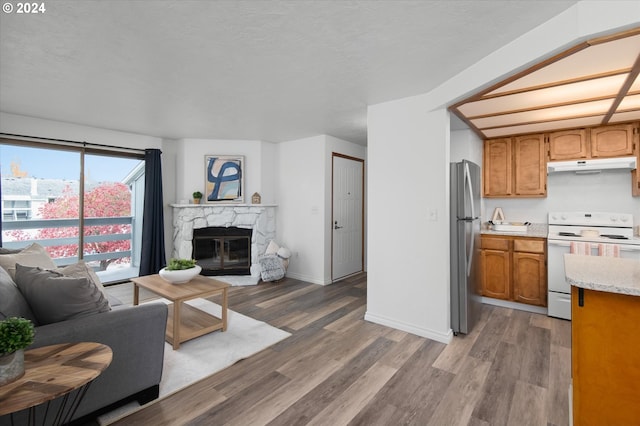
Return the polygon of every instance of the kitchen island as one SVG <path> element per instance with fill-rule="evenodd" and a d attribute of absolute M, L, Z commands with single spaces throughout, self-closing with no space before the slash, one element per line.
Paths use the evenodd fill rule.
<path fill-rule="evenodd" d="M 572 287 L 572 373 L 573 395 L 573 425 L 640 424 L 640 337 L 640 260 L 564 254 L 566 280 Z"/>

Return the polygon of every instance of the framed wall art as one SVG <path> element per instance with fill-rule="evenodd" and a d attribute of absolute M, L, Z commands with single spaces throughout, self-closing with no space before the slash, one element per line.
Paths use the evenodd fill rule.
<path fill-rule="evenodd" d="M 206 203 L 243 203 L 244 199 L 244 156 L 205 155 L 205 190 L 204 199 Z"/>

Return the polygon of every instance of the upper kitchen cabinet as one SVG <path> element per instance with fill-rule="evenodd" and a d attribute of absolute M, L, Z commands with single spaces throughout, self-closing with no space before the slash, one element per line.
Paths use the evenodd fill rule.
<path fill-rule="evenodd" d="M 630 123 L 632 124 L 612 125 L 583 129 L 575 129 L 550 133 L 547 136 L 549 161 L 560 161 L 599 158 L 624 157 L 635 155 L 638 123 Z"/>
<path fill-rule="evenodd" d="M 591 157 L 594 158 L 617 157 L 634 155 L 634 130 L 635 126 L 632 124 L 614 125 L 598 127 L 590 129 L 590 135 Z"/>
<path fill-rule="evenodd" d="M 483 171 L 484 175 L 483 182 L 483 188 L 484 196 L 489 197 L 503 197 L 512 195 L 512 145 L 511 138 L 501 138 L 503 139 L 488 140 L 484 142 L 483 161 Z"/>
<path fill-rule="evenodd" d="M 533 197 L 546 196 L 546 180 L 547 176 L 546 169 L 544 135 L 529 135 L 514 138 L 514 163 L 515 195 Z"/>
<path fill-rule="evenodd" d="M 544 136 L 540 134 L 498 139 L 486 140 L 484 144 L 483 169 L 484 176 L 483 183 L 483 193 L 485 197 L 546 197 L 546 168 Z"/>
<path fill-rule="evenodd" d="M 586 159 L 589 155 L 589 149 L 586 129 L 573 129 L 575 130 L 562 131 L 550 133 L 547 138 L 549 145 L 549 161 L 559 161 L 579 159 Z"/>

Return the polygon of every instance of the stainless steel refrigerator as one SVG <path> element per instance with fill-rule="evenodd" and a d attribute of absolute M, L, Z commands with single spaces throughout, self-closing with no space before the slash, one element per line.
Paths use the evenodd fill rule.
<path fill-rule="evenodd" d="M 450 201 L 451 205 L 450 253 L 451 265 L 450 269 L 451 327 L 455 335 L 461 333 L 468 334 L 477 322 L 480 315 L 481 303 L 479 292 L 480 222 L 480 167 L 476 164 L 466 160 L 456 163 L 451 163 L 451 197 Z"/>

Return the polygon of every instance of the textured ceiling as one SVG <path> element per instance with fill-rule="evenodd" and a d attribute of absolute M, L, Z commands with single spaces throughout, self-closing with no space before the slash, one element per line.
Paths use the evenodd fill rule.
<path fill-rule="evenodd" d="M 218 138 L 262 140 L 276 142 L 323 134 L 366 145 L 366 105 L 427 92 L 490 53 L 576 3 L 572 1 L 144 1 L 61 1 L 47 1 L 45 14 L 0 14 L 0 111 L 167 138 Z"/>

